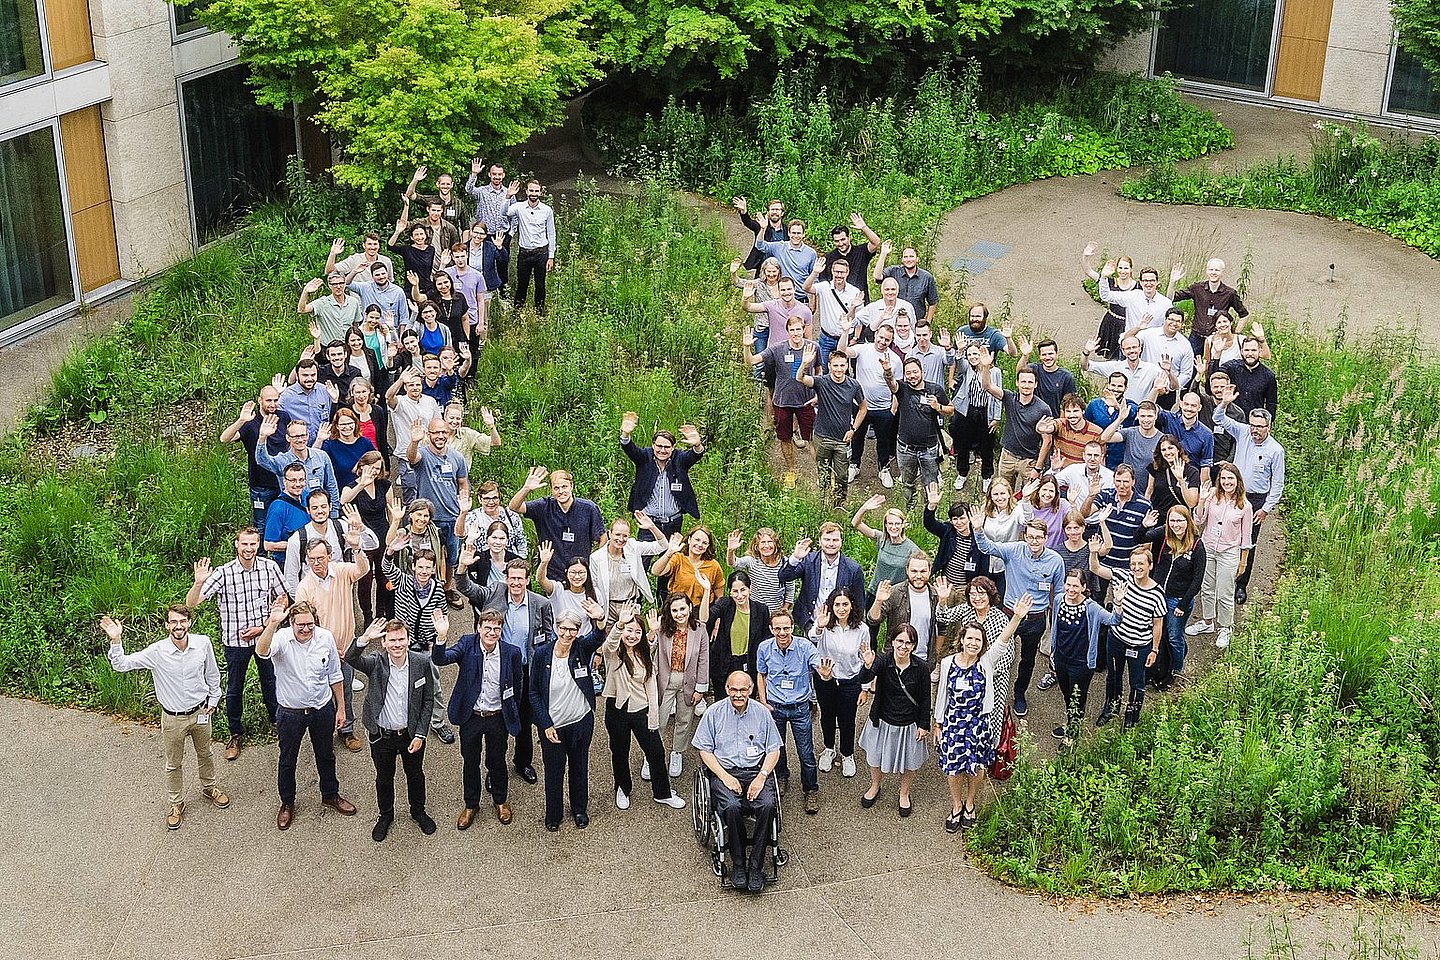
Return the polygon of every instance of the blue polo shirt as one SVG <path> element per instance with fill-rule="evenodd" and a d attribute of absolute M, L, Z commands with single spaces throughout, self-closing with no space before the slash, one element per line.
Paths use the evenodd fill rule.
<path fill-rule="evenodd" d="M 768 703 L 788 706 L 809 701 L 812 694 L 811 668 L 818 668 L 821 659 L 819 651 L 809 639 L 797 636 L 792 639 L 788 650 L 782 651 L 774 637 L 765 640 L 759 647 L 756 661 L 758 674 L 766 678 L 765 695 Z"/>
<path fill-rule="evenodd" d="M 1163 432 L 1175 438 L 1185 452 L 1191 464 L 1200 467 L 1209 467 L 1213 465 L 1214 453 L 1214 433 L 1198 417 L 1193 428 L 1186 429 L 1181 415 L 1172 411 L 1159 410 L 1158 425 Z"/>
<path fill-rule="evenodd" d="M 1130 554 L 1142 539 L 1145 531 L 1143 518 L 1153 507 L 1148 499 L 1136 493 L 1121 507 L 1117 506 L 1116 490 L 1111 488 L 1102 491 L 1094 500 L 1094 508 L 1098 510 L 1108 505 L 1116 507 L 1106 522 L 1111 534 L 1113 546 L 1109 554 L 1101 558 L 1102 563 L 1113 570 L 1128 570 Z M 1091 519 L 1088 524 L 1098 530 L 1098 525 Z"/>

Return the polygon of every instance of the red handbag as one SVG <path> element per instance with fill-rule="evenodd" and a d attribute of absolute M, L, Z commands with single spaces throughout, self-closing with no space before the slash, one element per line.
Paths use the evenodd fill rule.
<path fill-rule="evenodd" d="M 994 759 L 989 768 L 990 777 L 994 780 L 1003 782 L 1010 778 L 1017 760 L 1018 752 L 1015 744 L 1016 724 L 1013 712 L 1007 707 L 1006 717 L 1002 726 L 1000 739 L 997 745 Z"/>

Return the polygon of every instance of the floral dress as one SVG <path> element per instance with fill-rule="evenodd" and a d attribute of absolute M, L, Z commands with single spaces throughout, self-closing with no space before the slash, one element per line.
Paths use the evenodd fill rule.
<path fill-rule="evenodd" d="M 986 682 L 985 676 L 977 662 L 964 669 L 953 663 L 949 672 L 949 696 L 945 715 L 940 726 L 937 760 L 942 772 L 947 775 L 974 774 L 988 767 L 994 757 L 987 718 L 983 711 Z"/>

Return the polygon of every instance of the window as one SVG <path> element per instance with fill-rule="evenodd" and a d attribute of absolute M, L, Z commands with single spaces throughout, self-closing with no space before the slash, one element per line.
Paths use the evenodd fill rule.
<path fill-rule="evenodd" d="M 200 0 L 194 2 L 185 4 L 174 3 L 170 4 L 174 15 L 174 32 L 178 39 L 203 32 L 207 29 L 197 16 L 197 9 L 201 4 Z"/>
<path fill-rule="evenodd" d="M 40 76 L 46 72 L 38 6 L 36 0 L 0 0 L 0 86 Z"/>
<path fill-rule="evenodd" d="M 1440 93 L 1435 86 L 1433 76 L 1414 56 L 1403 50 L 1396 48 L 1392 66 L 1392 72 L 1385 112 L 1427 117 L 1440 119 Z"/>
<path fill-rule="evenodd" d="M 190 187 L 197 239 L 202 244 L 228 231 L 245 212 L 281 194 L 287 158 L 295 152 L 295 129 L 289 116 L 257 104 L 246 82 L 246 68 L 238 65 L 182 82 L 182 100 Z"/>
<path fill-rule="evenodd" d="M 1271 53 L 1276 21 L 1277 0 L 1213 0 L 1200 6 L 1167 11 L 1162 16 L 1154 55 L 1154 70 L 1158 73 L 1169 72 L 1183 79 L 1265 93 L 1268 87 Z"/>
<path fill-rule="evenodd" d="M 69 303 L 75 299 L 66 217 L 64 209 L 54 126 L 47 126 L 0 142 L 0 332 Z"/>

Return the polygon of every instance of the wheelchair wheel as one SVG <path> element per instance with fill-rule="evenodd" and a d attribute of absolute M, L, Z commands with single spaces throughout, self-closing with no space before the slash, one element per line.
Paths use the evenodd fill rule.
<path fill-rule="evenodd" d="M 708 778 L 703 771 L 695 770 L 691 807 L 692 815 L 692 827 L 697 845 L 703 850 L 710 850 L 712 846 L 712 826 L 713 812 L 710 786 Z"/>
<path fill-rule="evenodd" d="M 776 847 L 774 854 L 774 864 L 777 869 L 786 865 L 789 861 L 790 856 L 788 851 L 781 847 Z"/>

